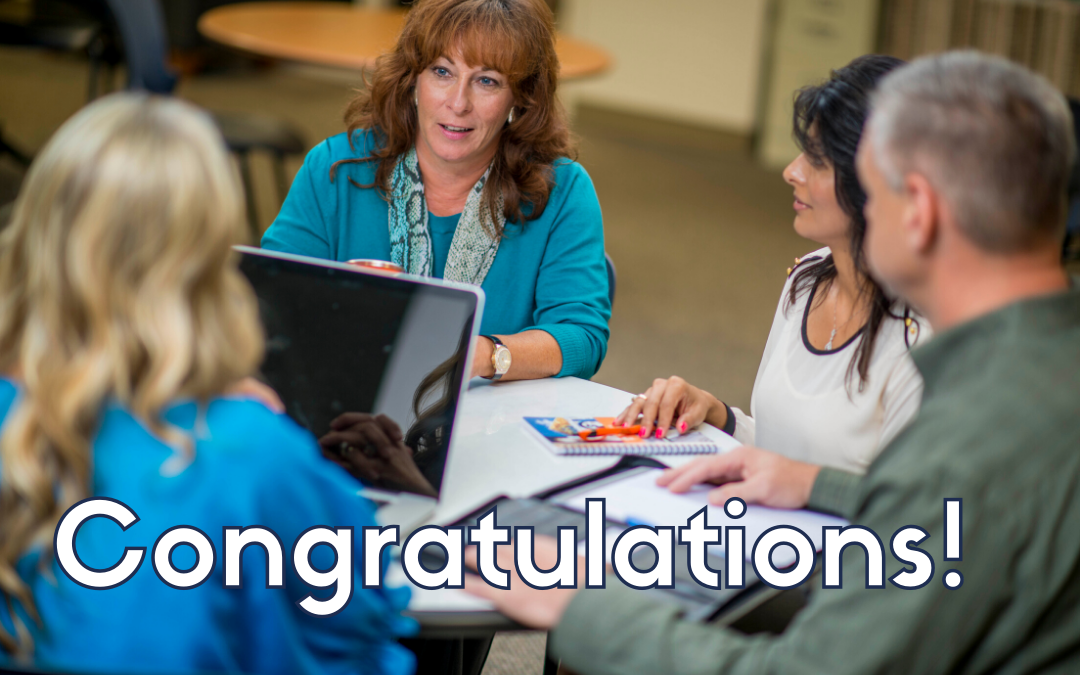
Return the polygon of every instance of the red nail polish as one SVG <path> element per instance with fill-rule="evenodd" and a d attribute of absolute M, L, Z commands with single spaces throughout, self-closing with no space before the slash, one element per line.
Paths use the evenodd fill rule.
<path fill-rule="evenodd" d="M 663 438 L 664 434 L 664 430 L 662 428 L 658 428 L 655 435 L 657 439 L 659 439 Z"/>
<path fill-rule="evenodd" d="M 685 434 L 687 429 L 687 424 L 685 421 L 681 423 L 680 428 L 680 433 Z"/>
<path fill-rule="evenodd" d="M 640 429 L 639 434 L 640 438 L 645 438 L 647 435 L 647 429 L 643 427 L 643 428 Z"/>

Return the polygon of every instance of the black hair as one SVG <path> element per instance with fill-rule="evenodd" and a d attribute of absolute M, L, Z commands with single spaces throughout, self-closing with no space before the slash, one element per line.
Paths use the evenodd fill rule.
<path fill-rule="evenodd" d="M 870 108 L 870 96 L 877 84 L 886 74 L 905 63 L 900 59 L 883 55 L 866 55 L 857 58 L 844 67 L 832 71 L 829 79 L 823 83 L 802 88 L 796 94 L 793 118 L 793 134 L 797 144 L 810 161 L 816 165 L 827 164 L 833 168 L 836 199 L 849 220 L 850 248 L 856 270 L 867 282 L 860 292 L 870 294 L 870 311 L 861 340 L 849 365 L 848 379 L 857 371 L 859 375 L 859 391 L 865 386 L 878 332 L 886 318 L 902 319 L 908 315 L 906 308 L 903 317 L 891 313 L 892 301 L 869 275 L 863 247 L 867 225 L 863 211 L 867 198 L 858 180 L 855 165 L 856 152 Z M 835 264 L 831 253 L 822 262 L 795 270 L 787 302 L 789 309 L 802 292 L 831 285 L 836 276 Z"/>

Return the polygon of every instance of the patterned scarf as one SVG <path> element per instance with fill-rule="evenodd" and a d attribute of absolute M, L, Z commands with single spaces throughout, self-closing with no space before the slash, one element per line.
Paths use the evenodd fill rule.
<path fill-rule="evenodd" d="M 397 161 L 391 179 L 391 197 L 389 209 L 389 225 L 392 262 L 401 266 L 410 274 L 429 276 L 433 274 L 432 240 L 429 228 L 426 200 L 415 147 Z M 476 285 L 482 284 L 495 258 L 500 241 L 493 233 L 501 230 L 505 223 L 501 195 L 495 214 L 491 213 L 481 195 L 490 171 L 490 166 L 469 193 L 452 240 L 444 272 L 444 279 Z"/>

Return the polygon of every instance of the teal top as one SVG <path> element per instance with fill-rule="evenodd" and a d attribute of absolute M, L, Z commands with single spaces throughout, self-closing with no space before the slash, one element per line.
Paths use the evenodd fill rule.
<path fill-rule="evenodd" d="M 606 354 L 611 306 L 609 299 L 601 210 L 591 179 L 581 165 L 566 158 L 553 166 L 554 184 L 547 207 L 541 217 L 521 223 L 508 223 L 494 263 L 481 286 L 486 295 L 481 333 L 506 335 L 533 329 L 547 331 L 558 343 L 562 353 L 562 368 L 558 375 L 589 378 L 598 370 Z M 331 182 L 330 168 L 338 160 L 367 157 L 373 144 L 370 133 L 360 130 L 353 134 L 354 148 L 350 148 L 346 134 L 334 135 L 312 149 L 298 173 L 277 218 L 261 239 L 263 248 L 339 261 L 360 258 L 391 260 L 387 203 L 376 189 L 356 187 L 373 183 L 376 165 L 372 162 L 340 164 Z M 442 277 L 458 216 L 429 217 L 434 257 L 434 277 Z"/>
<path fill-rule="evenodd" d="M 581 590 L 571 602 L 551 638 L 551 648 L 569 669 L 588 675 L 823 673 L 842 675 L 870 673 L 968 674 L 1080 673 L 1080 376 L 1080 290 L 1072 290 L 1017 302 L 939 334 L 911 354 L 926 383 L 919 415 L 878 457 L 860 481 L 825 467 L 819 476 L 810 505 L 845 512 L 853 522 L 875 531 L 885 546 L 885 579 L 906 568 L 890 552 L 890 536 L 902 526 L 920 526 L 930 537 L 916 546 L 934 559 L 933 578 L 922 588 L 904 591 L 886 580 L 885 589 L 865 589 L 867 557 L 856 545 L 844 552 L 841 589 L 822 589 L 817 577 L 809 603 L 781 635 L 750 635 L 681 619 L 677 605 L 651 603 L 648 594 L 629 589 L 610 576 L 605 590 Z M 962 498 L 961 560 L 944 560 L 944 498 Z M 955 568 L 963 575 L 963 585 L 952 591 L 942 583 L 946 572 Z"/>
<path fill-rule="evenodd" d="M 92 448 L 92 496 L 115 498 L 140 518 L 125 531 L 106 517 L 90 519 L 77 531 L 74 547 L 88 567 L 109 568 L 122 558 L 125 547 L 147 547 L 142 564 L 126 583 L 104 591 L 79 586 L 62 572 L 53 554 L 43 564 L 40 549 L 27 554 L 16 567 L 32 593 L 44 626 L 33 628 L 35 668 L 60 672 L 147 673 L 246 672 L 293 674 L 365 673 L 410 674 L 415 658 L 394 639 L 415 632 L 415 623 L 399 614 L 408 602 L 408 589 L 366 589 L 361 587 L 362 527 L 375 525 L 371 503 L 356 494 L 360 484 L 321 455 L 315 439 L 283 415 L 275 415 L 255 401 L 223 398 L 211 401 L 200 416 L 194 402 L 177 404 L 166 411 L 164 420 L 195 438 L 193 458 L 188 463 L 119 405 L 106 406 Z M 291 550 L 300 533 L 316 525 L 353 528 L 353 590 L 348 604 L 334 616 L 319 617 L 308 614 L 296 604 L 307 595 L 324 600 L 335 590 L 310 588 L 294 572 Z M 156 576 L 151 555 L 157 537 L 178 524 L 195 527 L 207 535 L 215 547 L 214 569 L 205 583 L 187 590 L 173 589 Z M 242 588 L 223 588 L 223 526 L 261 525 L 279 535 L 284 555 L 285 588 L 267 588 L 266 554 L 260 546 L 250 546 L 242 552 Z M 19 393 L 15 383 L 0 378 L 0 419 L 5 419 Z M 193 548 L 179 545 L 171 556 L 175 567 L 181 571 L 197 564 Z M 313 548 L 310 561 L 317 570 L 334 566 L 334 551 L 327 546 Z M 7 602 L 0 602 L 0 624 L 11 634 L 12 623 Z M 10 655 L 0 649 L 0 667 L 13 664 Z M 24 624 L 33 626 L 19 608 Z"/>
<path fill-rule="evenodd" d="M 443 278 L 448 254 L 459 219 L 460 214 L 450 216 L 440 217 L 429 213 L 429 228 L 431 232 L 432 240 L 433 264 L 433 275 L 437 278 Z"/>

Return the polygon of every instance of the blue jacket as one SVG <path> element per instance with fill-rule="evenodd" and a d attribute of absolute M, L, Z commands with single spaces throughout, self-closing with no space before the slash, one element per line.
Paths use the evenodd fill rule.
<path fill-rule="evenodd" d="M 567 159 L 558 161 L 554 167 L 555 184 L 543 215 L 522 225 L 509 223 L 495 260 L 482 286 L 486 296 L 481 332 L 485 334 L 511 334 L 538 328 L 551 334 L 561 347 L 563 363 L 559 376 L 591 377 L 599 368 L 606 354 L 611 308 L 609 301 L 601 211 L 592 182 L 582 166 Z M 358 131 L 353 134 L 355 149 L 350 148 L 346 134 L 335 135 L 316 146 L 307 156 L 276 219 L 261 241 L 267 249 L 341 261 L 359 258 L 390 259 L 388 205 L 375 189 L 361 189 L 350 183 L 350 178 L 361 186 L 373 183 L 375 163 L 351 163 L 338 166 L 334 181 L 330 182 L 330 167 L 338 160 L 369 156 L 373 141 L 367 132 Z M 457 221 L 455 216 L 448 218 L 430 217 L 436 277 L 441 277 Z"/>
<path fill-rule="evenodd" d="M 311 434 L 254 401 L 216 398 L 198 420 L 196 403 L 180 403 L 166 411 L 165 421 L 195 437 L 194 458 L 188 463 L 117 404 L 106 407 L 93 446 L 93 496 L 109 497 L 127 505 L 140 519 L 124 531 L 113 521 L 101 517 L 86 521 L 75 536 L 76 553 L 88 567 L 108 568 L 120 561 L 126 547 L 147 547 L 142 564 L 128 581 L 110 590 L 94 590 L 78 585 L 63 573 L 52 554 L 42 572 L 40 549 L 22 558 L 17 569 L 31 590 L 44 627 L 34 630 L 34 666 L 66 672 L 146 673 L 232 671 L 271 673 L 411 673 L 414 659 L 394 638 L 415 630 L 415 624 L 399 614 L 408 601 L 408 589 L 378 590 L 361 588 L 361 527 L 375 525 L 371 504 L 355 494 L 359 485 L 342 470 L 322 457 Z M 354 585 L 351 600 L 337 615 L 314 617 L 296 605 L 307 595 L 326 600 L 335 589 L 311 589 L 296 575 L 292 562 L 292 544 L 303 531 L 313 526 L 355 526 L 353 553 Z M 195 526 L 208 536 L 215 548 L 214 570 L 203 584 L 187 590 L 173 589 L 157 577 L 152 562 L 154 543 L 163 532 L 177 525 Z M 285 588 L 268 590 L 266 556 L 261 546 L 248 546 L 242 554 L 242 588 L 223 588 L 223 526 L 261 525 L 278 534 L 284 554 Z M 0 417 L 5 419 L 19 393 L 14 383 L 0 378 Z M 177 546 L 171 559 L 179 571 L 193 566 L 197 560 L 191 546 Z M 312 564 L 318 569 L 334 566 L 334 552 L 326 545 L 312 549 Z M 0 603 L 0 622 L 10 634 L 13 625 L 6 603 Z M 0 667 L 11 658 L 0 649 Z"/>

